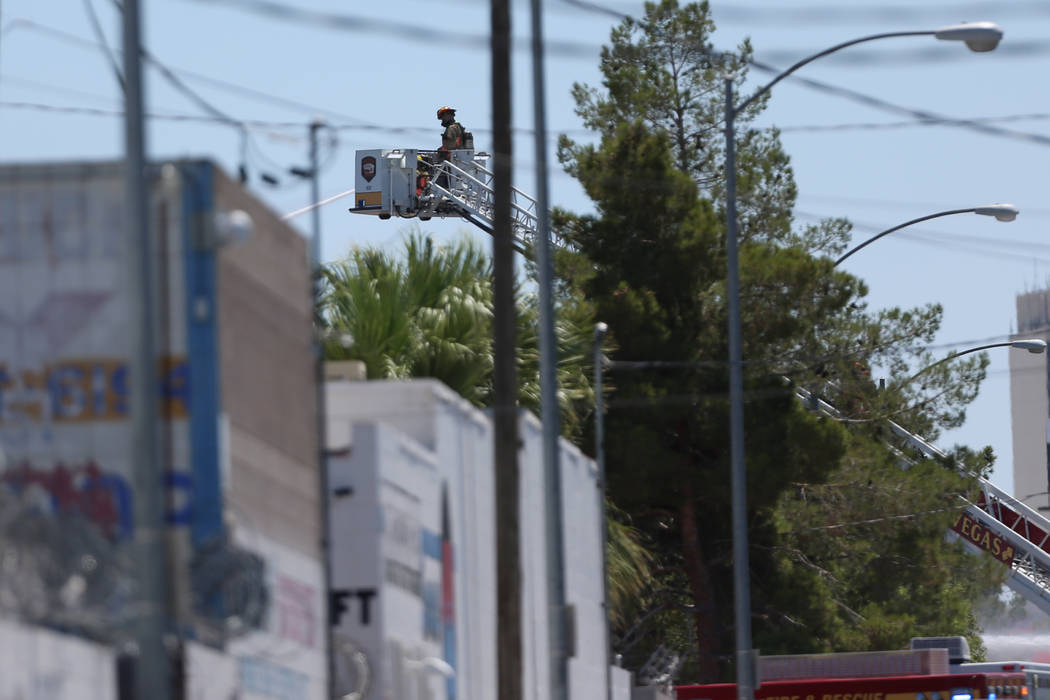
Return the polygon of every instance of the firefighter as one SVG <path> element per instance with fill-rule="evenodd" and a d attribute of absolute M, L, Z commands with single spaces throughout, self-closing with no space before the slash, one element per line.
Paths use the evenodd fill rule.
<path fill-rule="evenodd" d="M 448 106 L 442 106 L 437 111 L 437 116 L 441 123 L 445 128 L 442 134 L 442 140 L 441 151 L 447 151 L 464 148 L 464 128 L 459 122 L 455 120 L 455 109 Z"/>

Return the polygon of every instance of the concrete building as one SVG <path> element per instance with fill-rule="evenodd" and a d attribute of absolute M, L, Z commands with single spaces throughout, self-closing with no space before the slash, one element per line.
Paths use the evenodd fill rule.
<path fill-rule="evenodd" d="M 1050 499 L 1047 493 L 1050 479 L 1050 387 L 1047 368 L 1050 355 L 1022 352 L 1009 352 L 1014 495 L 1028 506 L 1046 512 Z M 1050 290 L 1041 290 L 1017 295 L 1017 333 L 1010 338 L 1039 338 L 1050 341 Z"/>
<path fill-rule="evenodd" d="M 178 161 L 152 166 L 150 216 L 156 251 L 156 331 L 162 411 L 161 444 L 169 570 L 168 618 L 187 641 L 185 671 L 191 698 L 324 698 L 327 678 L 320 506 L 320 478 L 311 336 L 310 272 L 303 238 L 208 161 Z M 0 545 L 18 559 L 17 574 L 0 576 L 0 616 L 80 636 L 62 649 L 95 649 L 102 656 L 126 642 L 136 605 L 157 603 L 135 598 L 135 561 L 129 561 L 129 543 L 136 534 L 136 466 L 132 461 L 127 372 L 133 318 L 131 300 L 142 291 L 129 288 L 121 163 L 58 163 L 0 166 L 0 480 Z M 13 677 L 0 673 L 0 697 L 21 697 Z M 0 649 L 22 627 L 0 625 Z M 48 667 L 28 665 L 24 673 L 48 675 Z M 47 697 L 68 697 L 57 685 Z"/>
<path fill-rule="evenodd" d="M 365 691 L 364 698 L 408 700 L 484 700 L 497 697 L 495 493 L 492 426 L 488 416 L 433 379 L 398 382 L 329 381 L 326 386 L 327 440 L 330 452 L 333 596 L 337 598 L 335 644 L 342 691 Z M 576 645 L 569 663 L 569 697 L 578 700 L 607 697 L 602 599 L 599 496 L 594 462 L 563 440 L 561 450 L 567 603 L 572 606 Z M 549 697 L 550 665 L 541 424 L 533 415 L 521 414 L 520 503 L 524 699 L 539 700 Z M 630 674 L 616 667 L 612 673 L 615 698 L 629 698 Z"/>

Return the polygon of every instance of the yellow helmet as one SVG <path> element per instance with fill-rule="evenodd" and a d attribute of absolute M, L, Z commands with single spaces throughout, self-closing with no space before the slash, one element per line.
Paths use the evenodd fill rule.
<path fill-rule="evenodd" d="M 454 116 L 455 112 L 455 109 L 449 106 L 441 106 L 437 111 L 437 118 L 441 118 L 444 113 L 451 112 Z"/>

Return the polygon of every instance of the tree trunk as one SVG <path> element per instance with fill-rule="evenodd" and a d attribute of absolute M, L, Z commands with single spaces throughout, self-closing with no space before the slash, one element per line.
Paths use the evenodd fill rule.
<path fill-rule="evenodd" d="M 709 571 L 705 562 L 699 536 L 696 514 L 696 505 L 692 485 L 686 485 L 684 489 L 684 499 L 679 508 L 679 518 L 682 541 L 682 548 L 686 572 L 695 606 L 695 624 L 699 678 L 699 682 L 715 682 L 719 680 L 718 649 L 719 637 L 713 590 Z"/>

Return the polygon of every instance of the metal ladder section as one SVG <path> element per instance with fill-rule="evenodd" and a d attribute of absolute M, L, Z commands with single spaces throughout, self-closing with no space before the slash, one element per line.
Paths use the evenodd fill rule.
<path fill-rule="evenodd" d="M 460 209 L 463 216 L 480 228 L 491 234 L 494 227 L 494 214 L 493 173 L 475 160 L 468 170 L 449 159 L 436 165 L 431 175 L 425 197 L 429 195 L 434 205 L 440 207 L 452 202 Z M 535 240 L 538 224 L 536 200 L 516 188 L 511 187 L 511 203 L 512 233 L 516 248 L 522 251 Z"/>
<path fill-rule="evenodd" d="M 965 513 L 982 528 L 1012 546 L 1015 550 L 1006 584 L 1014 591 L 1038 607 L 1045 613 L 1050 614 L 1050 520 L 985 479 L 979 478 L 980 492 L 975 502 L 966 500 Z M 925 439 L 908 431 L 893 421 L 887 419 L 886 424 L 897 437 L 927 458 L 947 458 L 943 451 Z M 833 406 L 800 387 L 795 387 L 796 395 L 806 407 L 834 418 L 843 418 L 842 414 Z M 989 554 L 970 540 L 949 527 L 948 536 L 963 541 L 970 551 L 977 554 Z M 905 455 L 891 446 L 901 459 L 908 459 Z"/>

